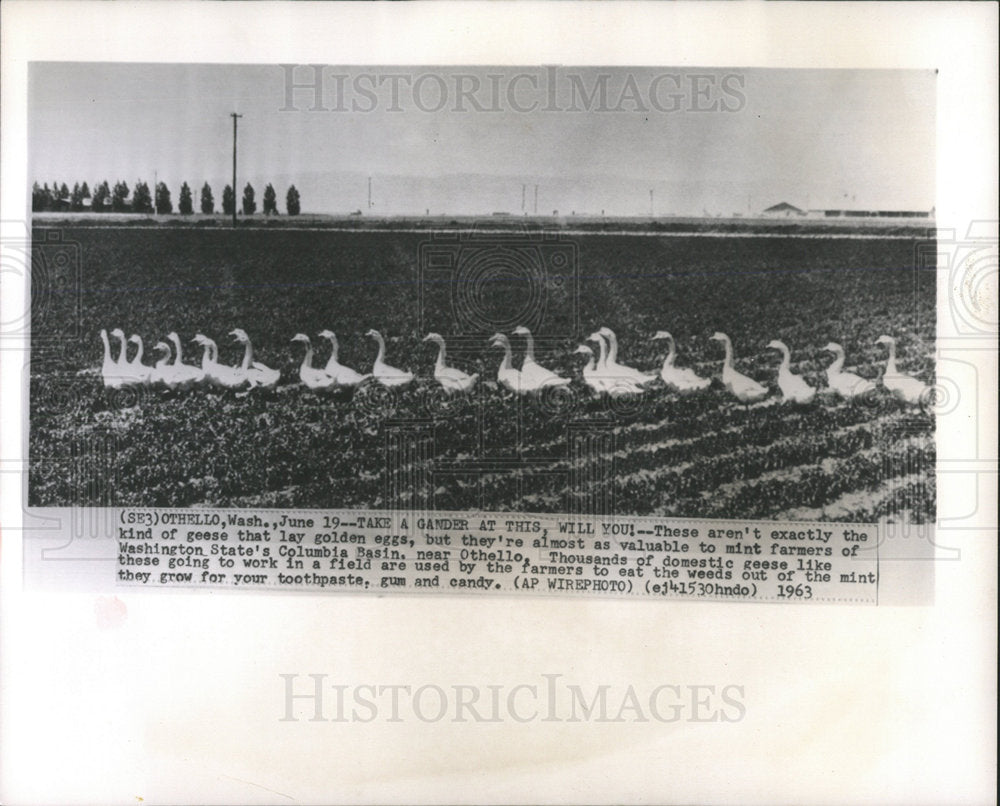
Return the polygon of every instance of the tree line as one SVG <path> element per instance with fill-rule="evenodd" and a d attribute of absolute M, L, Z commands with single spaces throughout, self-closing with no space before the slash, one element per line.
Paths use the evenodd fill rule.
<path fill-rule="evenodd" d="M 131 190 L 126 182 L 120 181 L 111 186 L 104 180 L 91 192 L 88 182 L 75 183 L 71 191 L 65 182 L 40 185 L 35 181 L 32 190 L 32 212 L 67 210 L 72 211 L 121 212 L 173 214 L 174 207 L 169 188 L 163 182 L 157 183 L 152 195 L 146 182 L 137 181 Z M 192 191 L 187 182 L 183 182 L 178 199 L 177 213 L 188 216 L 194 212 Z M 243 215 L 254 215 L 257 211 L 256 193 L 249 181 L 243 191 L 241 210 Z M 269 182 L 263 192 L 262 211 L 265 215 L 279 214 L 275 189 Z M 201 188 L 200 211 L 204 214 L 216 213 L 215 200 L 210 185 L 206 182 Z M 301 209 L 299 191 L 291 184 L 285 196 L 286 213 L 291 216 L 298 215 Z M 222 193 L 222 213 L 231 216 L 235 208 L 236 198 L 232 187 L 227 183 Z"/>

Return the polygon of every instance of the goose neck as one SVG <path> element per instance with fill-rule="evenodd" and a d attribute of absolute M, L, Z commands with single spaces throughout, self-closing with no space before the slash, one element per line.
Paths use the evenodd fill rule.
<path fill-rule="evenodd" d="M 615 364 L 617 360 L 618 348 L 617 337 L 612 331 L 608 331 L 607 336 L 609 344 L 607 359 L 608 363 Z"/>
<path fill-rule="evenodd" d="M 838 373 L 841 371 L 845 361 L 845 355 L 843 349 L 839 349 L 833 352 L 835 357 L 828 370 L 829 372 Z"/>
<path fill-rule="evenodd" d="M 608 354 L 608 349 L 607 344 L 603 338 L 598 338 L 599 352 L 599 358 L 596 362 L 596 366 L 601 368 L 602 370 L 606 369 Z"/>
<path fill-rule="evenodd" d="M 383 363 L 385 354 L 385 343 L 381 334 L 375 331 L 373 335 L 378 345 L 378 350 L 375 362 L 378 363 Z"/>
<path fill-rule="evenodd" d="M 253 351 L 252 344 L 248 338 L 245 345 L 245 351 L 241 367 L 243 371 L 247 371 L 251 366 L 253 358 Z"/>
<path fill-rule="evenodd" d="M 778 348 L 782 356 L 782 359 L 779 368 L 780 372 L 790 372 L 790 351 L 788 347 L 784 345 Z"/>
<path fill-rule="evenodd" d="M 668 348 L 668 353 L 665 359 L 665 366 L 673 366 L 676 358 L 676 346 L 674 338 L 671 336 L 667 336 Z"/>
<path fill-rule="evenodd" d="M 445 368 L 446 364 L 446 346 L 443 338 L 439 340 L 435 340 L 439 347 L 439 350 L 435 366 L 438 370 Z"/>
<path fill-rule="evenodd" d="M 168 337 L 175 347 L 176 353 L 173 365 L 176 366 L 182 364 L 182 347 L 181 342 L 178 336 L 173 335 Z"/>
<path fill-rule="evenodd" d="M 114 336 L 120 341 L 120 349 L 117 361 L 118 365 L 123 365 L 127 363 L 127 341 L 123 334 Z"/>
<path fill-rule="evenodd" d="M 103 345 L 104 359 L 107 362 L 112 361 L 111 354 L 110 344 L 106 330 L 102 329 L 100 332 L 100 337 Z"/>
<path fill-rule="evenodd" d="M 727 336 L 723 340 L 725 354 L 724 361 L 724 366 L 729 369 L 733 369 L 733 350 L 731 341 Z"/>
<path fill-rule="evenodd" d="M 500 366 L 500 370 L 508 370 L 512 369 L 512 353 L 509 341 L 505 341 L 500 344 L 503 348 L 503 357 Z"/>
<path fill-rule="evenodd" d="M 896 363 L 896 346 L 895 341 L 890 341 L 888 344 L 888 357 L 886 369 L 887 374 L 893 375 L 898 374 Z"/>
<path fill-rule="evenodd" d="M 305 342 L 306 347 L 301 369 L 306 370 L 312 368 L 312 362 L 314 351 L 311 342 L 309 341 Z"/>
<path fill-rule="evenodd" d="M 526 345 L 525 360 L 535 361 L 534 350 L 534 342 L 533 335 L 529 332 L 525 333 Z"/>
<path fill-rule="evenodd" d="M 136 355 L 133 360 L 133 363 L 137 364 L 141 364 L 143 356 L 144 350 L 144 346 L 141 337 L 137 336 L 136 335 L 135 339 L 137 346 L 137 350 Z"/>

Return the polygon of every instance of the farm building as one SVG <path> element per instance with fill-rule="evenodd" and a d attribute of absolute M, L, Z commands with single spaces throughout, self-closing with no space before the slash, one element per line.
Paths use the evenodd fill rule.
<path fill-rule="evenodd" d="M 820 209 L 810 209 L 808 213 L 809 217 L 818 218 L 934 218 L 934 213 L 933 207 L 930 211 L 924 210 L 919 211 L 911 210 L 878 210 L 851 208 L 824 208 Z"/>
<path fill-rule="evenodd" d="M 805 211 L 786 202 L 781 202 L 763 210 L 761 214 L 764 217 L 785 217 L 802 216 L 806 215 Z"/>

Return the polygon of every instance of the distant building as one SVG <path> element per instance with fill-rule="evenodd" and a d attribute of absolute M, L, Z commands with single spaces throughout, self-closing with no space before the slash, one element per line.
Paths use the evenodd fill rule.
<path fill-rule="evenodd" d="M 781 202 L 770 207 L 762 211 L 761 215 L 764 217 L 788 217 L 805 216 L 806 212 L 786 202 Z"/>
<path fill-rule="evenodd" d="M 879 210 L 852 208 L 824 208 L 820 209 L 809 209 L 808 216 L 814 218 L 934 218 L 934 209 L 918 211 L 914 210 Z"/>

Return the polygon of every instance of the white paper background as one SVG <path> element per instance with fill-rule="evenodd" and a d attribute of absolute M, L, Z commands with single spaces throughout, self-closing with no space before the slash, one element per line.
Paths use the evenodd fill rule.
<path fill-rule="evenodd" d="M 2 801 L 6 803 L 271 802 L 491 802 L 980 803 L 993 799 L 995 755 L 996 539 L 991 530 L 958 532 L 939 542 L 962 547 L 961 561 L 938 564 L 934 608 L 867 608 L 554 600 L 137 594 L 119 591 L 128 613 L 120 626 L 101 629 L 95 596 L 24 594 L 20 589 L 21 354 L 4 342 L 2 360 Z M 25 174 L 26 61 L 79 60 L 416 64 L 598 64 L 940 68 L 937 224 L 964 232 L 972 219 L 996 218 L 997 6 L 958 4 L 494 4 L 366 5 L 13 2 L 2 8 L 2 216 L 5 234 L 23 226 L 29 179 Z M 742 685 L 747 714 L 741 723 L 571 724 L 283 723 L 283 673 L 325 673 L 343 684 L 540 684 L 542 673 L 557 673 L 582 686 Z M 4 273 L 3 322 L 24 311 L 24 283 Z M 969 485 L 949 495 L 955 474 L 940 479 L 941 516 Z M 980 422 L 981 456 L 995 458 L 995 430 Z M 980 368 L 980 390 L 996 390 L 995 364 Z M 981 522 L 995 523 L 995 499 L 979 500 Z"/>

